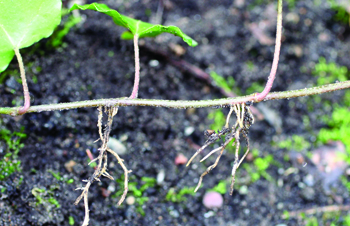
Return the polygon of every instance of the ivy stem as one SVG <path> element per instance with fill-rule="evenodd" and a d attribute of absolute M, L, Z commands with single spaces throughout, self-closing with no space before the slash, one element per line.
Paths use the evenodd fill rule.
<path fill-rule="evenodd" d="M 104 106 L 118 106 L 122 107 L 131 106 L 140 106 L 159 107 L 176 108 L 180 109 L 187 108 L 196 108 L 213 107 L 218 108 L 255 100 L 255 94 L 250 94 L 252 95 L 237 97 L 212 100 L 203 100 L 199 101 L 195 100 L 167 100 L 145 99 L 132 99 L 124 97 L 120 98 L 92 100 L 75 102 L 33 106 L 28 109 L 27 113 L 32 112 L 52 111 L 59 110 L 64 110 L 80 108 Z M 344 82 L 339 82 L 322 86 L 289 91 L 277 92 L 269 93 L 264 100 L 285 99 L 319 94 L 350 88 L 350 81 L 346 81 Z M 14 116 L 18 114 L 18 107 L 5 107 L 0 109 L 0 114 L 6 114 Z"/>
<path fill-rule="evenodd" d="M 134 43 L 135 61 L 135 76 L 133 90 L 129 98 L 132 99 L 133 99 L 137 98 L 138 94 L 139 87 L 140 75 L 140 62 L 139 53 L 138 38 L 139 38 L 137 34 L 135 34 L 134 37 Z"/>
<path fill-rule="evenodd" d="M 263 91 L 260 93 L 255 94 L 255 98 L 254 100 L 255 102 L 259 102 L 265 99 L 265 98 L 270 91 L 272 87 L 275 78 L 279 60 L 280 50 L 281 46 L 282 26 L 282 0 L 278 0 L 277 13 L 277 17 L 276 36 L 275 49 L 273 62 L 272 65 L 269 77 L 265 87 Z"/>
<path fill-rule="evenodd" d="M 25 73 L 23 62 L 21 55 L 18 48 L 17 47 L 13 49 L 17 58 L 20 70 L 20 73 L 23 87 L 24 99 L 24 106 L 19 108 L 18 111 L 18 115 L 21 115 L 26 113 L 30 106 L 30 96 L 26 78 Z"/>

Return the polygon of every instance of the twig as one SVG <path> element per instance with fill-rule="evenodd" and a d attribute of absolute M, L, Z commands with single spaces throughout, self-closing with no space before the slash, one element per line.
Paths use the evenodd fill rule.
<path fill-rule="evenodd" d="M 318 213 L 329 212 L 348 211 L 350 210 L 350 205 L 329 205 L 331 206 L 315 207 L 294 211 L 288 211 L 288 214 L 284 214 L 281 218 L 285 219 L 289 217 L 297 217 L 299 218 L 301 213 L 305 213 L 307 215 L 312 215 Z"/>

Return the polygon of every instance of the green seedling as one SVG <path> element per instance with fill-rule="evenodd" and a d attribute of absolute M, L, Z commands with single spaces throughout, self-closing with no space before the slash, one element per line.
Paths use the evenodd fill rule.
<path fill-rule="evenodd" d="M 317 85 L 323 85 L 337 81 L 341 81 L 340 82 L 348 80 L 350 76 L 348 69 L 344 66 L 338 66 L 337 64 L 333 63 L 327 63 L 326 59 L 320 56 L 319 61 L 315 66 L 315 69 L 312 71 L 313 75 L 317 76 Z"/>
<path fill-rule="evenodd" d="M 52 204 L 58 208 L 60 208 L 60 204 L 59 203 L 53 196 L 54 196 L 54 192 L 52 192 L 56 189 L 58 189 L 59 188 L 55 186 L 51 186 L 49 190 L 37 188 L 36 187 L 31 190 L 32 194 L 36 199 L 37 200 L 36 205 L 45 204 L 46 202 Z"/>
<path fill-rule="evenodd" d="M 18 160 L 18 155 L 19 151 L 23 148 L 24 144 L 22 142 L 24 138 L 26 138 L 27 135 L 22 132 L 10 132 L 9 130 L 5 129 L 1 129 L 0 132 L 0 145 L 2 140 L 6 143 L 6 148 L 2 151 L 6 154 L 0 159 L 0 172 L 2 172 L 0 175 L 0 181 L 4 180 L 9 177 L 12 173 L 21 171 L 21 166 L 20 168 L 21 161 Z M 23 127 L 22 130 L 23 132 Z"/>
<path fill-rule="evenodd" d="M 307 150 L 312 145 L 307 141 L 306 141 L 304 137 L 297 135 L 292 135 L 292 137 L 285 140 L 281 141 L 276 144 L 279 148 L 283 149 L 299 151 Z"/>
<path fill-rule="evenodd" d="M 48 170 L 48 172 L 52 174 L 54 178 L 55 177 L 58 181 L 63 181 L 67 183 L 68 184 L 70 184 L 74 182 L 74 179 L 70 179 L 62 177 L 59 172 L 55 172 L 51 170 Z"/>
<path fill-rule="evenodd" d="M 175 188 L 170 188 L 167 194 L 166 195 L 166 199 L 167 201 L 176 202 L 180 202 L 185 201 L 188 199 L 184 196 L 186 195 L 190 195 L 194 196 L 195 194 L 194 189 L 196 188 L 192 187 L 185 187 L 180 190 L 181 191 L 176 192 Z"/>
<path fill-rule="evenodd" d="M 220 75 L 213 71 L 212 72 L 211 70 L 210 75 L 214 82 L 216 86 L 220 87 L 225 90 L 224 91 L 228 93 L 231 92 L 234 86 L 235 82 L 235 80 L 230 76 L 226 79 Z"/>
<path fill-rule="evenodd" d="M 271 175 L 267 173 L 267 169 L 273 164 L 275 165 L 279 165 L 273 158 L 272 154 L 271 156 L 270 154 L 264 157 L 258 157 L 260 152 L 256 149 L 252 149 L 252 154 L 254 158 L 253 163 L 253 167 L 251 164 L 245 163 L 243 164 L 243 168 L 246 169 L 246 170 L 249 175 L 251 179 L 251 183 L 253 183 L 260 179 L 262 177 L 271 182 L 275 181 L 274 180 Z"/>
<path fill-rule="evenodd" d="M 213 120 L 213 123 L 208 127 L 212 130 L 217 131 L 221 130 L 224 125 L 226 118 L 226 117 L 222 111 L 221 110 L 217 110 L 210 112 L 207 117 L 209 118 L 207 119 Z"/>
<path fill-rule="evenodd" d="M 155 187 L 156 185 L 156 180 L 155 178 L 147 177 L 142 177 L 141 180 L 143 182 L 141 186 L 139 187 L 138 188 L 137 182 L 130 182 L 128 183 L 130 196 L 131 195 L 135 197 L 135 201 L 136 209 L 140 214 L 144 216 L 146 214 L 145 213 L 142 207 L 149 199 L 148 197 L 144 196 L 144 192 L 149 188 Z M 116 180 L 119 185 L 120 189 L 124 187 L 124 178 L 120 178 Z M 122 196 L 123 192 L 121 189 L 114 194 L 113 193 L 112 198 L 116 198 Z"/>
<path fill-rule="evenodd" d="M 334 18 L 335 21 L 338 21 L 342 23 L 350 25 L 350 12 L 346 9 L 349 5 L 349 3 L 345 1 L 327 0 L 331 7 L 336 13 L 333 18 Z"/>
<path fill-rule="evenodd" d="M 253 82 L 249 88 L 247 88 L 246 93 L 249 94 L 254 93 L 256 89 L 257 90 L 261 90 L 265 87 L 264 86 L 262 82 Z"/>
<path fill-rule="evenodd" d="M 306 218 L 305 216 L 303 217 L 306 221 L 305 225 L 308 226 L 317 226 L 319 225 L 318 222 L 317 218 L 313 216 L 314 217 L 308 218 L 310 217 Z"/>
<path fill-rule="evenodd" d="M 322 128 L 319 133 L 317 137 L 317 140 L 324 144 L 331 140 L 336 141 L 340 141 L 345 145 L 346 149 L 346 155 L 342 156 L 343 159 L 349 163 L 350 163 L 350 121 L 349 117 L 345 117 L 350 114 L 350 110 L 346 107 L 338 107 L 336 108 L 335 108 L 332 114 L 332 118 L 329 120 L 327 124 L 328 124 L 329 128 Z"/>
<path fill-rule="evenodd" d="M 209 190 L 210 191 L 215 191 L 221 194 L 226 194 L 227 192 L 227 181 L 223 180 L 221 180 L 214 188 Z"/>
<path fill-rule="evenodd" d="M 69 216 L 68 221 L 69 225 L 74 225 L 75 223 L 75 221 L 73 217 L 71 216 Z"/>

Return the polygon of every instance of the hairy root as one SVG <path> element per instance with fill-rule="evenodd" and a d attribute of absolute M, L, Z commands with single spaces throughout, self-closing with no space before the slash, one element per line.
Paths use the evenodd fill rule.
<path fill-rule="evenodd" d="M 226 119 L 226 123 L 222 130 L 217 132 L 209 130 L 205 131 L 205 135 L 207 136 L 207 140 L 202 147 L 198 149 L 188 162 L 186 166 L 188 166 L 198 154 L 200 154 L 205 148 L 214 143 L 221 138 L 225 136 L 225 142 L 219 147 L 215 149 L 208 153 L 205 157 L 199 161 L 202 162 L 213 154 L 219 151 L 219 154 L 214 163 L 206 169 L 206 170 L 200 177 L 195 192 L 198 190 L 202 182 L 204 176 L 217 166 L 220 159 L 227 145 L 234 139 L 234 143 L 232 144 L 236 146 L 235 154 L 235 158 L 231 174 L 232 178 L 230 190 L 230 195 L 232 195 L 234 187 L 235 179 L 235 175 L 238 168 L 248 154 L 250 147 L 248 135 L 249 130 L 250 126 L 254 123 L 254 118 L 251 112 L 250 107 L 252 105 L 251 101 L 246 103 L 232 105 Z M 241 133 L 244 138 L 247 144 L 247 149 L 243 156 L 239 158 L 240 141 L 240 137 Z M 236 122 L 230 129 L 229 122 L 231 115 L 234 111 L 236 116 Z"/>
<path fill-rule="evenodd" d="M 107 147 L 108 139 L 109 141 L 109 136 L 111 129 L 113 118 L 118 112 L 118 107 L 105 107 L 105 112 L 108 116 L 106 125 L 103 131 L 102 126 L 103 111 L 101 106 L 98 109 L 99 113 L 98 118 L 99 137 L 101 138 L 97 139 L 102 141 L 102 145 L 99 149 L 99 156 L 94 159 L 90 156 L 91 161 L 89 164 L 93 162 L 97 162 L 97 165 L 93 174 L 89 179 L 82 181 L 87 183 L 84 185 L 86 186 L 75 189 L 78 190 L 82 190 L 81 194 L 74 203 L 76 205 L 84 198 L 85 215 L 84 220 L 82 225 L 87 226 L 89 222 L 88 192 L 91 185 L 94 181 L 100 181 L 100 177 L 103 176 L 113 180 L 115 179 L 107 172 L 108 159 L 107 156 L 107 152 L 111 153 L 118 161 L 122 168 L 124 172 L 125 180 L 124 186 L 124 190 L 123 194 L 118 203 L 119 206 L 124 200 L 128 191 L 128 175 L 131 171 L 128 170 L 124 164 L 123 161 L 116 152 Z"/>

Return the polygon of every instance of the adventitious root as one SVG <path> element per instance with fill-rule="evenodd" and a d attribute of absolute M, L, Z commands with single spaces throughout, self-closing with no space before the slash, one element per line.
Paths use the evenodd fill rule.
<path fill-rule="evenodd" d="M 85 213 L 85 217 L 82 225 L 87 226 L 89 222 L 88 194 L 89 188 L 94 181 L 100 181 L 99 177 L 103 176 L 113 180 L 115 179 L 107 172 L 107 167 L 108 163 L 107 158 L 107 152 L 111 153 L 111 154 L 117 158 L 118 162 L 124 170 L 125 181 L 124 186 L 124 191 L 122 196 L 118 204 L 119 206 L 123 202 L 125 198 L 128 191 L 128 175 L 131 171 L 127 169 L 119 155 L 109 148 L 107 146 L 111 129 L 113 118 L 118 112 L 118 107 L 105 107 L 105 112 L 108 116 L 107 122 L 103 131 L 102 126 L 102 122 L 103 114 L 102 107 L 97 108 L 99 112 L 98 121 L 99 135 L 102 142 L 102 146 L 98 149 L 99 151 L 99 156 L 96 158 L 91 160 L 89 164 L 93 162 L 97 162 L 97 165 L 93 174 L 88 180 L 83 180 L 87 184 L 83 187 L 78 188 L 75 190 L 83 190 L 81 194 L 73 204 L 77 205 L 83 197 L 84 199 Z"/>
<path fill-rule="evenodd" d="M 232 180 L 231 184 L 230 193 L 232 196 L 235 181 L 235 177 L 236 171 L 249 152 L 250 145 L 249 144 L 248 132 L 250 127 L 254 122 L 254 118 L 251 112 L 250 107 L 252 105 L 252 101 L 240 104 L 230 106 L 230 111 L 227 116 L 226 123 L 222 130 L 217 132 L 210 130 L 205 131 L 204 133 L 207 139 L 203 146 L 196 151 L 196 152 L 187 163 L 187 167 L 191 163 L 196 156 L 202 152 L 205 148 L 214 143 L 221 138 L 225 137 L 225 142 L 215 149 L 208 153 L 205 157 L 201 159 L 201 162 L 208 158 L 214 153 L 219 152 L 219 154 L 215 161 L 213 165 L 209 166 L 204 173 L 200 176 L 198 184 L 195 190 L 195 192 L 198 190 L 202 182 L 204 176 L 208 174 L 210 171 L 216 167 L 227 145 L 234 139 L 233 145 L 236 145 L 235 155 L 235 159 L 232 170 Z M 247 144 L 247 149 L 243 156 L 239 159 L 240 137 L 241 133 L 244 138 Z M 237 119 L 235 123 L 230 129 L 229 122 L 231 115 L 234 111 Z"/>

